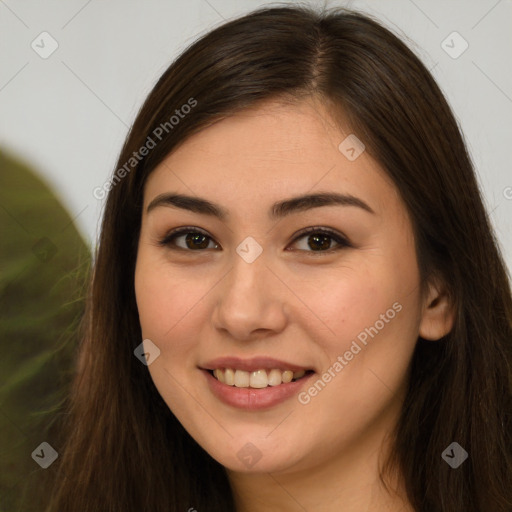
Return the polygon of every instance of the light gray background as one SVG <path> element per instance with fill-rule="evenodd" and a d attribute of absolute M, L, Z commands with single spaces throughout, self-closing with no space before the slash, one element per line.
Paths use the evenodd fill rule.
<path fill-rule="evenodd" d="M 95 245 L 103 202 L 93 197 L 93 189 L 107 181 L 113 169 L 124 138 L 142 102 L 158 78 L 178 54 L 196 38 L 226 20 L 272 2 L 223 0 L 102 0 L 39 1 L 0 0 L 0 145 L 34 166 L 55 189 L 91 247 Z M 488 208 L 508 265 L 512 270 L 512 174 L 509 163 L 512 144 L 512 0 L 475 0 L 469 1 L 393 0 L 345 1 L 327 1 L 326 6 L 344 5 L 373 14 L 408 43 L 432 72 L 447 97 L 464 132 L 478 175 Z M 49 57 L 43 60 L 30 45 L 45 30 L 58 42 L 59 48 Z M 441 43 L 456 30 L 470 45 L 456 60 L 448 56 Z M 311 0 L 311 5 L 325 5 Z"/>

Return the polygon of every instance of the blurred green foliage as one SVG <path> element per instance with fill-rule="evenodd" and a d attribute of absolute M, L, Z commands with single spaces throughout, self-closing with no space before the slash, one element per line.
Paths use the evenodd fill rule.
<path fill-rule="evenodd" d="M 78 326 L 83 314 L 86 285 L 91 263 L 90 250 L 76 229 L 70 216 L 47 185 L 26 166 L 0 150 L 0 442 L 0 512 L 39 512 L 43 510 L 52 475 L 60 459 L 44 470 L 32 458 L 31 453 L 45 440 L 58 452 L 62 441 L 58 435 L 58 426 L 64 412 L 62 406 L 72 378 L 78 344 Z"/>

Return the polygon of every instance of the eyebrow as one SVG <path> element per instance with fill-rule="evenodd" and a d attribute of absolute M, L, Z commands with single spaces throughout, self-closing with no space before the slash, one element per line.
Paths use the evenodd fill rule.
<path fill-rule="evenodd" d="M 375 214 L 374 210 L 366 203 L 362 200 L 349 194 L 330 193 L 327 192 L 323 193 L 319 193 L 303 195 L 284 200 L 273 204 L 269 212 L 270 219 L 279 219 L 291 214 L 323 206 L 349 206 L 361 208 L 371 214 Z M 152 200 L 147 208 L 147 213 L 160 206 L 174 207 L 191 211 L 197 213 L 212 216 L 224 221 L 229 217 L 229 212 L 222 207 L 203 198 L 181 194 L 165 193 L 159 195 Z"/>

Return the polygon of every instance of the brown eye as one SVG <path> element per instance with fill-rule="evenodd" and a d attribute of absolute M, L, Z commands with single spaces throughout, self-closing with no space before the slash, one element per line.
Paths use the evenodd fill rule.
<path fill-rule="evenodd" d="M 294 239 L 295 244 L 298 240 L 305 239 L 305 243 L 303 247 L 298 249 L 307 252 L 328 252 L 330 253 L 334 251 L 339 250 L 345 247 L 351 247 L 345 237 L 338 233 L 325 228 L 309 228 L 300 235 Z M 338 244 L 333 249 L 332 242 Z"/>
<path fill-rule="evenodd" d="M 174 249 L 196 251 L 211 248 L 218 248 L 218 245 L 205 233 L 195 228 L 180 228 L 179 230 L 172 232 L 159 242 L 160 245 L 169 247 Z M 211 241 L 213 243 L 213 247 L 209 247 Z"/>

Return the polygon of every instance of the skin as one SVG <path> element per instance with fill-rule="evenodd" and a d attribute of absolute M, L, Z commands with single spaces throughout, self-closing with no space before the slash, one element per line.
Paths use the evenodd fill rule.
<path fill-rule="evenodd" d="M 418 335 L 435 341 L 452 329 L 453 314 L 441 285 L 430 285 L 425 300 L 420 297 L 418 268 L 411 221 L 392 181 L 366 151 L 352 162 L 337 148 L 351 130 L 337 128 L 321 103 L 312 98 L 293 105 L 270 102 L 218 122 L 188 139 L 149 176 L 144 190 L 144 207 L 135 276 L 136 295 L 143 336 L 157 345 L 162 353 L 148 368 L 159 393 L 188 432 L 214 458 L 226 467 L 239 512 L 315 510 L 352 512 L 413 510 L 403 497 L 403 483 L 398 474 L 389 480 L 398 492 L 387 494 L 378 481 L 379 464 L 389 451 L 390 433 L 395 426 L 405 393 L 411 358 Z M 216 357 L 230 355 L 248 358 L 262 354 L 312 368 L 317 372 L 313 382 L 349 349 L 358 334 L 374 324 L 397 302 L 403 307 L 306 406 L 298 402 L 297 395 L 265 411 L 245 411 L 223 404 L 210 392 L 199 366 Z M 354 195 L 370 206 L 374 214 L 355 206 L 330 205 L 297 212 L 276 221 L 267 217 L 272 203 L 303 194 L 323 191 Z M 157 196 L 168 191 L 202 197 L 227 209 L 230 217 L 223 221 L 211 216 L 163 205 L 146 212 L 147 206 Z M 347 238 L 351 245 L 332 252 L 313 251 L 310 234 L 297 238 L 300 230 L 312 226 L 329 227 Z M 183 250 L 160 246 L 158 242 L 172 229 L 191 225 L 207 232 L 207 249 L 187 249 L 185 235 L 174 240 Z M 254 238 L 264 251 L 253 263 L 247 263 L 235 250 L 248 235 Z M 262 458 L 250 468 L 236 454 L 249 442 L 254 445 Z M 340 247 L 331 237 L 329 249 Z"/>

